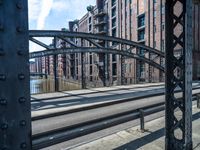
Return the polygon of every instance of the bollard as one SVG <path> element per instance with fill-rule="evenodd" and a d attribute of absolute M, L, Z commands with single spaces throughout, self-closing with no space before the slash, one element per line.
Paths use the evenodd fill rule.
<path fill-rule="evenodd" d="M 197 96 L 197 108 L 200 109 L 200 94 L 197 94 L 196 98 Z"/>
<path fill-rule="evenodd" d="M 140 114 L 140 129 L 143 134 L 145 132 L 144 121 L 144 111 L 141 109 L 139 110 Z"/>

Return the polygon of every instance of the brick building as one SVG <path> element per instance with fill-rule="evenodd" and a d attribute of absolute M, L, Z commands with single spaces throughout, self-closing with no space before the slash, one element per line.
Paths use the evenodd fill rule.
<path fill-rule="evenodd" d="M 135 41 L 149 46 L 159 50 L 165 52 L 165 0 L 97 0 L 95 6 L 88 6 L 87 8 L 88 12 L 79 20 L 69 22 L 69 31 L 93 33 L 103 35 L 107 35 Z M 105 54 L 86 53 L 86 56 L 84 62 L 87 84 L 94 86 L 100 86 L 104 85 L 104 74 L 106 70 L 103 64 L 107 56 L 108 64 L 107 72 L 109 77 L 109 85 L 121 83 L 121 72 L 122 68 L 121 61 L 121 56 L 110 54 L 106 56 Z M 142 82 L 155 82 L 164 81 L 164 74 L 156 68 L 142 62 L 133 59 L 125 58 L 125 75 L 127 84 Z M 73 80 L 81 80 L 81 54 L 72 54 L 68 55 L 58 55 L 58 73 L 60 77 L 64 77 Z M 196 79 L 200 78 L 200 13 L 200 6 L 193 6 L 194 13 L 193 17 L 194 23 L 194 55 L 193 59 L 194 73 L 193 77 Z M 163 59 L 159 59 L 152 55 L 141 50 L 137 52 L 140 55 L 144 55 L 147 57 L 155 59 L 155 61 L 162 65 L 165 63 Z M 90 46 L 88 41 L 73 40 L 73 42 L 79 45 L 85 45 Z M 61 40 L 57 40 L 57 47 L 70 46 Z M 106 42 L 98 41 L 99 45 L 105 46 Z M 177 13 L 179 13 L 180 8 L 177 4 Z M 175 31 L 178 35 L 180 31 L 179 28 Z M 177 53 L 180 51 L 179 47 L 177 47 Z"/>

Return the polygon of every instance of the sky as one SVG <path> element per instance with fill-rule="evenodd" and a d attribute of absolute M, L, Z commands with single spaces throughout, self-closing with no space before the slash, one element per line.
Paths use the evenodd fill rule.
<path fill-rule="evenodd" d="M 95 5 L 96 1 L 97 0 L 28 0 L 29 6 L 29 29 L 32 30 L 59 30 L 62 28 L 68 28 L 68 22 L 76 19 L 80 19 L 85 13 L 87 13 L 86 7 L 90 5 Z M 31 42 L 30 45 L 30 51 L 34 51 L 43 50 L 42 47 L 36 45 Z M 50 43 L 51 39 L 42 39 L 42 40 Z"/>

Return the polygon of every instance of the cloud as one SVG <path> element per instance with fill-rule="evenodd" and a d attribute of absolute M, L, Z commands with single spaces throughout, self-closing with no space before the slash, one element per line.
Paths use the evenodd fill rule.
<path fill-rule="evenodd" d="M 44 29 L 45 25 L 46 18 L 48 17 L 52 8 L 53 4 L 53 0 L 47 0 L 49 1 L 45 0 L 42 0 L 41 6 L 41 10 L 39 16 L 38 15 L 37 25 L 37 29 L 42 30 L 40 29 Z"/>
<path fill-rule="evenodd" d="M 30 21 L 34 21 L 37 20 L 38 17 L 40 13 L 41 7 L 40 8 L 41 4 L 41 0 L 29 0 L 28 3 L 29 7 L 28 11 L 29 9 L 29 19 Z"/>
<path fill-rule="evenodd" d="M 43 30 L 48 29 L 48 30 L 53 29 L 57 29 L 57 30 L 63 27 L 66 27 L 66 24 L 68 24 L 68 21 L 79 19 L 87 12 L 86 7 L 91 4 L 94 5 L 96 0 L 28 0 L 29 4 L 29 18 L 30 28 L 33 29 Z M 42 49 L 44 49 L 39 46 L 30 42 L 30 51 L 37 51 Z M 44 40 L 45 43 L 48 44 L 51 42 L 51 39 L 48 39 Z"/>
<path fill-rule="evenodd" d="M 54 2 L 52 8 L 52 10 L 59 12 L 64 11 L 70 8 L 70 7 L 66 1 L 59 0 L 61 1 L 57 0 L 55 1 Z"/>

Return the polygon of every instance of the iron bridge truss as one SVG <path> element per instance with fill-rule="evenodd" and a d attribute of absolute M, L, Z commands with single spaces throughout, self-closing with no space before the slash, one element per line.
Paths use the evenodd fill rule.
<path fill-rule="evenodd" d="M 31 30 L 29 33 L 29 40 L 45 48 L 45 50 L 30 53 L 30 58 L 35 58 L 53 55 L 64 54 L 68 54 L 81 53 L 83 56 L 82 60 L 84 65 L 85 56 L 84 54 L 89 52 L 93 53 L 106 54 L 112 54 L 121 55 L 121 83 L 124 84 L 125 72 L 125 59 L 128 58 L 132 58 L 137 60 L 148 64 L 164 72 L 164 66 L 160 65 L 160 59 L 164 59 L 164 53 L 160 51 L 144 45 L 139 43 L 128 40 L 123 39 L 109 36 L 103 36 L 95 34 L 87 33 L 76 32 L 60 31 L 49 31 Z M 51 47 L 36 38 L 40 37 L 38 38 L 45 37 L 50 37 L 55 39 L 59 39 L 67 44 L 61 47 Z M 144 54 L 151 53 L 154 57 L 149 58 L 149 56 Z M 107 75 L 105 70 L 105 73 L 104 78 L 108 79 L 108 72 Z M 140 55 L 140 51 L 142 51 L 145 53 L 142 55 Z M 107 58 L 107 62 L 104 62 L 104 64 L 108 64 L 109 62 Z M 103 47 L 100 43 L 106 43 Z M 81 76 L 84 76 L 84 66 L 83 67 L 83 72 L 82 70 L 83 75 Z M 83 44 L 87 42 L 89 44 Z M 75 41 L 79 41 L 80 42 L 75 42 Z M 84 83 L 84 79 L 83 77 L 83 81 Z M 84 85 L 83 83 L 83 87 L 85 87 Z"/>

